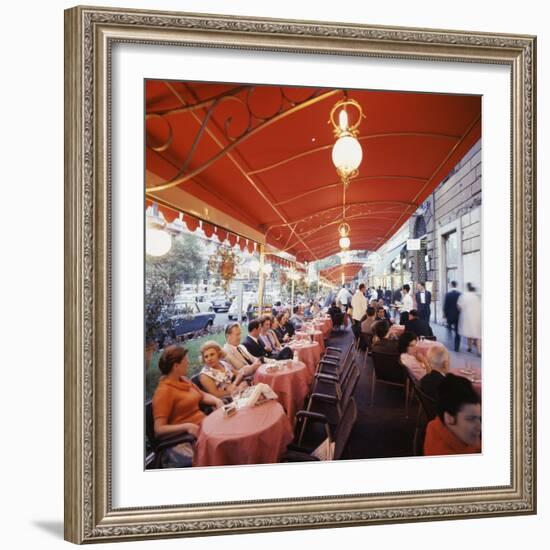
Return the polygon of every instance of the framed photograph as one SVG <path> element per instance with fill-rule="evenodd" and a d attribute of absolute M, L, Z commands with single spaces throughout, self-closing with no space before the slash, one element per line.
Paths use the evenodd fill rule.
<path fill-rule="evenodd" d="M 85 543 L 536 513 L 535 339 L 536 297 L 535 97 L 536 37 L 526 36 L 101 8 L 75 7 L 65 13 L 65 539 Z"/>

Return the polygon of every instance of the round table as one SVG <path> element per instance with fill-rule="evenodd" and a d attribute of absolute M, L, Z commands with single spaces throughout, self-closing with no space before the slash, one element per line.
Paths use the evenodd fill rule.
<path fill-rule="evenodd" d="M 471 365 L 472 367 L 473 374 L 469 374 L 464 372 L 466 366 L 463 361 L 463 365 L 451 367 L 449 370 L 450 373 L 470 379 L 474 387 L 479 394 L 481 394 L 481 368 L 475 365 Z M 426 340 L 423 341 L 417 340 L 416 350 L 424 357 L 426 357 L 428 350 L 433 347 L 447 348 L 441 343 L 436 341 Z"/>
<path fill-rule="evenodd" d="M 267 363 L 262 364 L 255 373 L 254 378 L 254 384 L 261 383 L 267 384 L 277 393 L 279 402 L 284 408 L 289 419 L 293 422 L 296 412 L 303 408 L 304 400 L 307 394 L 310 380 L 309 372 L 305 364 L 299 361 L 280 361 L 274 364 L 279 366 L 279 370 L 273 371 L 268 370 L 271 365 Z"/>
<path fill-rule="evenodd" d="M 419 353 L 425 358 L 429 349 L 433 347 L 438 347 L 442 348 L 447 349 L 442 343 L 436 341 L 430 340 L 426 340 L 422 341 L 418 338 L 417 343 L 415 350 Z"/>
<path fill-rule="evenodd" d="M 310 341 L 314 341 L 318 342 L 320 348 L 320 352 L 324 354 L 325 348 L 323 334 L 320 330 L 308 330 L 306 331 L 298 331 L 295 333 L 297 338 L 302 339 L 310 339 Z"/>
<path fill-rule="evenodd" d="M 480 396 L 482 392 L 481 368 L 477 366 L 472 365 L 470 369 L 466 369 L 465 366 L 461 367 L 454 367 L 449 369 L 449 373 L 469 379 L 472 383 L 473 387 Z M 463 371 L 471 369 L 472 373 Z"/>
<path fill-rule="evenodd" d="M 328 338 L 332 330 L 332 321 L 330 317 L 324 318 L 318 318 L 313 321 L 315 329 L 322 331 L 324 339 Z"/>
<path fill-rule="evenodd" d="M 293 438 L 291 424 L 281 404 L 274 399 L 260 405 L 242 408 L 232 416 L 224 416 L 222 409 L 218 409 L 204 419 L 201 425 L 195 451 L 193 466 L 214 466 L 277 463 L 281 455 Z"/>
<path fill-rule="evenodd" d="M 312 381 L 321 357 L 321 353 L 319 344 L 317 341 L 313 342 L 304 339 L 302 340 L 297 340 L 290 343 L 289 346 L 293 351 L 297 353 L 297 359 L 305 364 L 307 368 L 310 382 Z"/>
<path fill-rule="evenodd" d="M 398 337 L 402 335 L 404 333 L 405 329 L 405 325 L 401 325 L 396 324 L 392 325 L 391 324 L 388 334 L 388 336 L 392 337 Z"/>

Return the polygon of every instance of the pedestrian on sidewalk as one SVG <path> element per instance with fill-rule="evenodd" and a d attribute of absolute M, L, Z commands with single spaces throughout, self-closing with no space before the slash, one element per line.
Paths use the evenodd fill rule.
<path fill-rule="evenodd" d="M 457 306 L 460 312 L 458 327 L 460 335 L 467 338 L 468 351 L 472 351 L 472 346 L 474 343 L 480 356 L 481 354 L 481 302 L 480 298 L 476 293 L 475 288 L 471 283 L 467 283 L 467 291 L 460 296 L 457 302 Z"/>
<path fill-rule="evenodd" d="M 447 327 L 449 331 L 455 330 L 454 351 L 458 353 L 460 346 L 460 341 L 461 339 L 458 328 L 459 316 L 460 312 L 457 305 L 458 300 L 461 294 L 457 289 L 457 282 L 453 280 L 450 284 L 451 288 L 446 294 L 444 299 L 443 314 L 447 321 Z"/>

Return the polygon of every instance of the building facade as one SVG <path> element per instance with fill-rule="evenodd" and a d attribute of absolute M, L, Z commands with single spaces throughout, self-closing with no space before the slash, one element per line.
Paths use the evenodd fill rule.
<path fill-rule="evenodd" d="M 432 291 L 432 300 L 436 306 L 432 308 L 432 321 L 443 322 L 442 308 L 444 296 L 453 280 L 457 282 L 459 290 L 463 291 L 467 283 L 472 283 L 481 295 L 482 287 L 481 275 L 482 271 L 481 242 L 482 212 L 481 174 L 482 162 L 481 141 L 478 141 L 434 191 L 409 220 L 409 231 L 412 239 L 420 240 L 420 250 L 407 250 L 407 261 L 411 268 L 411 277 L 414 282 L 426 282 L 426 287 Z"/>
<path fill-rule="evenodd" d="M 463 291 L 467 283 L 472 283 L 480 295 L 482 291 L 482 245 L 482 209 L 481 176 L 482 162 L 481 141 L 478 141 L 394 236 L 377 251 L 369 265 L 369 284 L 394 290 L 406 283 L 412 286 L 422 281 L 432 293 L 432 322 L 444 322 L 442 310 L 444 296 L 453 280 L 457 282 L 459 290 Z"/>

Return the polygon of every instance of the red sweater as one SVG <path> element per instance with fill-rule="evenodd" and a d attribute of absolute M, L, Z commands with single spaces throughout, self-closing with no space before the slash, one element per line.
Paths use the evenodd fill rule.
<path fill-rule="evenodd" d="M 442 455 L 469 454 L 482 452 L 480 446 L 475 446 L 467 445 L 455 436 L 444 424 L 438 416 L 428 423 L 424 445 L 424 455 Z"/>

